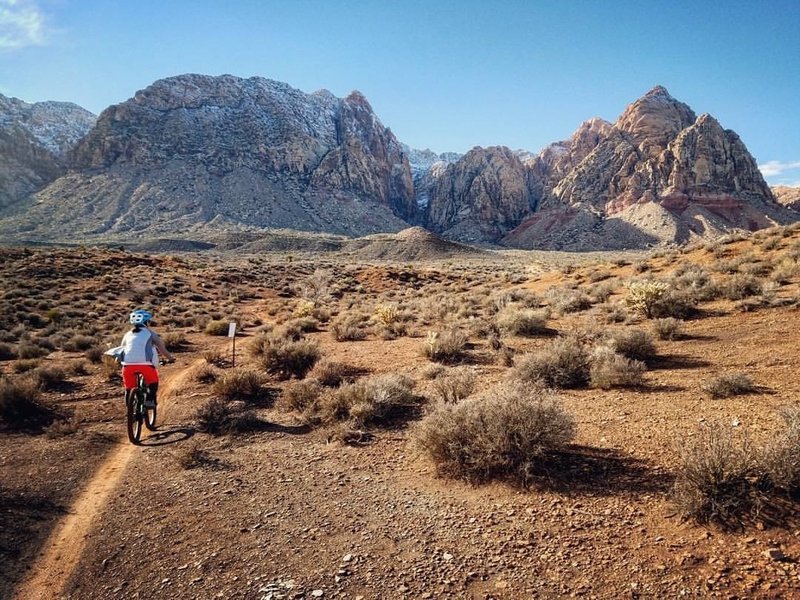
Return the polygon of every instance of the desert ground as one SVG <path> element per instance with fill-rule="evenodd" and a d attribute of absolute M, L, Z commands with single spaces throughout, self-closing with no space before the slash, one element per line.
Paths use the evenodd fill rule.
<path fill-rule="evenodd" d="M 0 249 L 0 598 L 239 598 L 788 598 L 800 595 L 800 376 L 800 227 L 787 227 L 639 255 L 611 254 L 485 253 L 441 258 L 416 248 L 414 260 L 356 258 L 331 253 L 143 252 L 99 247 Z M 126 331 L 129 311 L 147 307 L 177 361 L 162 368 L 158 427 L 135 446 L 127 441 L 119 368 L 101 357 Z M 227 334 L 229 321 L 238 323 L 235 358 Z"/>

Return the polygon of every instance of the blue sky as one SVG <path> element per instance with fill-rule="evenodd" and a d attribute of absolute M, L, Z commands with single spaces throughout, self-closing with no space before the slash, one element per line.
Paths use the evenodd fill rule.
<path fill-rule="evenodd" d="M 98 113 L 110 104 L 121 102 L 159 78 L 190 72 L 265 77 L 283 81 L 308 93 L 324 87 L 341 97 L 356 88 L 366 95 L 382 122 L 411 147 L 463 152 L 476 145 L 501 145 L 534 151 L 570 135 L 582 121 L 597 115 L 613 122 L 627 105 L 659 83 L 699 113 L 707 112 L 738 133 L 758 161 L 769 183 L 800 184 L 800 0 L 707 1 L 449 0 L 283 0 L 105 0 L 0 0 L 0 93 L 27 101 L 70 100 Z"/>

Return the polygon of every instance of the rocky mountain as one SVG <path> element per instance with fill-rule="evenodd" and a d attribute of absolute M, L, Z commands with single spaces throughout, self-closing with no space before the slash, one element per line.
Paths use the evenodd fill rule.
<path fill-rule="evenodd" d="M 65 158 L 68 151 L 89 131 L 95 120 L 96 116 L 74 104 L 58 102 L 45 102 L 30 104 L 15 98 L 9 98 L 0 94 L 0 210 L 11 208 L 18 202 L 65 173 Z"/>
<path fill-rule="evenodd" d="M 467 157 L 449 167 L 436 186 L 443 192 L 431 198 L 427 225 L 446 236 L 461 239 L 465 230 L 481 233 L 473 241 L 525 248 L 554 248 L 578 250 L 642 247 L 662 243 L 682 243 L 698 236 L 714 235 L 734 228 L 753 230 L 796 218 L 778 204 L 746 148 L 734 131 L 726 130 L 708 113 L 698 116 L 659 85 L 627 108 L 613 125 L 597 118 L 585 122 L 569 140 L 550 145 L 534 157 L 523 155 L 524 172 L 519 172 L 519 154 L 497 152 L 492 165 L 465 164 Z M 481 185 L 464 189 L 462 170 L 468 169 L 471 181 L 492 180 L 501 169 L 517 173 L 515 193 L 487 194 Z M 530 209 L 507 212 L 509 198 L 527 198 Z"/>
<path fill-rule="evenodd" d="M 429 229 L 450 239 L 476 243 L 499 240 L 525 217 L 536 210 L 539 198 L 533 191 L 535 184 L 532 171 L 526 167 L 515 153 L 504 147 L 475 147 L 456 162 L 446 166 L 433 183 L 425 222 Z"/>
<path fill-rule="evenodd" d="M 242 79 L 231 76 L 184 75 L 155 82 L 129 100 L 104 110 L 94 127 L 69 154 L 70 172 L 34 196 L 25 216 L 2 226 L 20 228 L 29 236 L 53 237 L 48 224 L 53 216 L 77 235 L 161 233 L 227 229 L 287 228 L 357 235 L 379 231 L 400 231 L 417 218 L 417 208 L 410 168 L 402 147 L 391 132 L 381 124 L 364 96 L 356 92 L 341 100 L 325 90 L 309 95 L 282 83 L 260 78 Z"/>
<path fill-rule="evenodd" d="M 795 211 L 800 212 L 800 187 L 784 186 L 776 186 L 771 188 L 779 204 Z"/>
<path fill-rule="evenodd" d="M 421 150 L 411 148 L 403 143 L 403 149 L 408 158 L 411 170 L 417 204 L 422 211 L 428 206 L 430 199 L 430 192 L 436 181 L 444 171 L 448 164 L 455 162 L 460 159 L 462 155 L 453 152 L 437 154 L 429 149 Z"/>
<path fill-rule="evenodd" d="M 537 154 L 503 147 L 475 148 L 463 156 L 408 149 L 378 119 L 366 98 L 357 91 L 342 99 L 324 90 L 309 94 L 268 79 L 185 75 L 159 80 L 127 101 L 106 109 L 84 136 L 93 118 L 76 107 L 58 122 L 56 104 L 30 105 L 5 98 L 0 108 L 0 212 L 0 237 L 22 239 L 190 236 L 199 241 L 219 232 L 256 234 L 279 229 L 357 236 L 400 231 L 417 224 L 450 240 L 488 245 L 579 250 L 629 248 L 683 242 L 736 228 L 751 230 L 798 219 L 798 214 L 777 201 L 740 138 L 707 114 L 698 115 L 659 85 L 626 108 L 613 124 L 596 117 L 583 123 L 569 139 L 549 145 Z"/>

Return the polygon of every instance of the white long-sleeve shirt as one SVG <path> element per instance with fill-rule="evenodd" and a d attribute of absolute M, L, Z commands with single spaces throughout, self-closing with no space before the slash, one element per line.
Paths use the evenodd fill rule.
<path fill-rule="evenodd" d="M 139 365 L 148 364 L 158 367 L 158 348 L 165 350 L 160 338 L 156 333 L 145 327 L 137 331 L 133 330 L 129 331 L 124 335 L 121 345 L 124 351 L 122 362 L 123 365 Z"/>

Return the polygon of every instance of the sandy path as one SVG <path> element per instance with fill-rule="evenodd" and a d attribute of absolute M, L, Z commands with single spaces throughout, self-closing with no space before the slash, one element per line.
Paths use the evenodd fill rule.
<path fill-rule="evenodd" d="M 76 567 L 84 551 L 88 538 L 111 495 L 117 487 L 126 468 L 139 449 L 128 442 L 125 436 L 125 441 L 116 447 L 101 465 L 61 522 L 57 524 L 41 551 L 29 577 L 21 584 L 14 596 L 15 600 L 43 600 L 57 598 Z M 204 360 L 198 359 L 174 375 L 165 373 L 159 391 L 161 411 L 169 404 L 168 400 L 173 396 L 195 366 Z M 164 417 L 160 412 L 160 421 Z"/>

